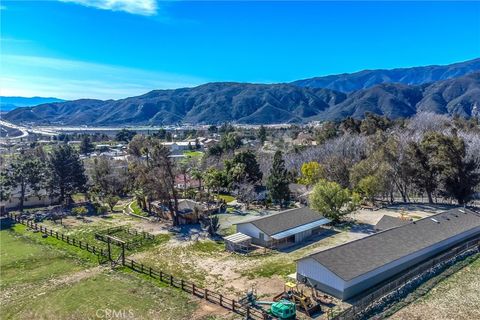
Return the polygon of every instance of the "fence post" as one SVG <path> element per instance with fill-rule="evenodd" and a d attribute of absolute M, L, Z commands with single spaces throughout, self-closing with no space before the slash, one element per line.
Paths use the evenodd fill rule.
<path fill-rule="evenodd" d="M 145 265 L 141 264 L 141 273 L 145 272 L 144 271 L 144 266 Z"/>
<path fill-rule="evenodd" d="M 87 241 L 86 246 L 86 250 L 89 251 L 89 245 Z"/>
<path fill-rule="evenodd" d="M 58 232 L 56 232 L 56 239 L 59 239 L 58 234 Z"/>
<path fill-rule="evenodd" d="M 170 275 L 170 285 L 173 286 L 173 275 Z"/>
<path fill-rule="evenodd" d="M 149 267 L 149 276 L 152 277 L 152 269 L 153 268 Z"/>
<path fill-rule="evenodd" d="M 195 295 L 195 283 L 192 283 L 192 294 Z"/>
<path fill-rule="evenodd" d="M 232 299 L 232 311 L 235 312 L 235 301 L 236 300 Z"/>
<path fill-rule="evenodd" d="M 53 230 L 51 228 L 50 230 L 50 236 L 54 235 L 53 234 Z"/>
<path fill-rule="evenodd" d="M 79 246 L 82 250 L 82 243 L 80 239 L 79 242 Z"/>
<path fill-rule="evenodd" d="M 220 306 L 224 307 L 223 306 L 223 296 L 221 293 L 219 296 L 219 302 Z"/>
<path fill-rule="evenodd" d="M 250 306 L 247 306 L 246 311 L 246 319 L 250 319 Z"/>
<path fill-rule="evenodd" d="M 181 279 L 181 289 L 184 290 L 184 281 L 185 280 Z"/>
<path fill-rule="evenodd" d="M 134 269 L 134 262 L 135 261 L 131 260 L 131 268 Z"/>
<path fill-rule="evenodd" d="M 161 270 L 159 275 L 160 277 L 160 281 L 163 281 L 163 273 Z"/>
<path fill-rule="evenodd" d="M 208 300 L 208 290 L 206 287 L 204 290 L 204 296 L 205 300 Z"/>

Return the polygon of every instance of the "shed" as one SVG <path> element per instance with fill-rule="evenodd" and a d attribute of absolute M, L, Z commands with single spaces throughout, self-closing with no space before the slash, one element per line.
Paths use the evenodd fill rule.
<path fill-rule="evenodd" d="M 361 294 L 376 285 L 398 276 L 398 274 L 444 251 L 468 240 L 480 237 L 480 214 L 466 209 L 458 208 L 387 230 L 329 249 L 306 256 L 297 261 L 297 279 L 315 286 L 320 290 L 339 298 L 345 300 Z"/>
<path fill-rule="evenodd" d="M 237 223 L 237 231 L 252 237 L 252 243 L 266 247 L 276 247 L 294 244 L 304 241 L 307 238 L 322 231 L 321 226 L 330 223 L 330 220 L 324 217 L 320 214 L 306 207 L 287 210 L 274 214 Z"/>
<path fill-rule="evenodd" d="M 249 251 L 251 246 L 252 241 L 251 237 L 242 233 L 239 232 L 226 237 L 224 237 L 225 245 L 227 251 L 238 252 L 245 253 Z"/>

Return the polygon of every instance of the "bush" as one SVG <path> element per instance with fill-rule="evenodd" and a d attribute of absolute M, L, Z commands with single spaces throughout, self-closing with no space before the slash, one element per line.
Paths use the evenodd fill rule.
<path fill-rule="evenodd" d="M 103 215 L 108 213 L 108 208 L 109 207 L 105 206 L 102 205 L 98 207 L 96 212 L 98 213 L 96 214 Z"/>
<path fill-rule="evenodd" d="M 100 204 L 98 203 L 93 203 L 94 211 L 95 209 L 96 214 L 103 215 L 107 213 L 108 211 L 108 207 Z"/>
<path fill-rule="evenodd" d="M 88 213 L 88 209 L 84 206 L 80 206 L 78 207 L 74 207 L 72 210 L 72 214 L 78 216 L 82 216 L 87 214 Z"/>

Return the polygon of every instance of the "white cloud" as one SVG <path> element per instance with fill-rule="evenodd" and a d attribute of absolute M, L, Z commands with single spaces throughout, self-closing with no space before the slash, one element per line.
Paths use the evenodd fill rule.
<path fill-rule="evenodd" d="M 11 96 L 17 95 L 22 96 L 52 96 L 67 99 L 94 98 L 99 99 L 118 99 L 142 94 L 155 89 L 167 89 L 192 86 L 207 82 L 203 79 L 190 76 L 164 72 L 152 72 L 139 69 L 80 61 L 37 56 L 11 55 L 2 55 L 2 71 L 0 77 L 0 95 Z"/>
<path fill-rule="evenodd" d="M 79 4 L 85 6 L 92 7 L 100 9 L 116 11 L 122 11 L 127 12 L 133 14 L 144 15 L 148 16 L 156 14 L 158 9 L 156 0 L 61 0 L 59 1 Z"/>

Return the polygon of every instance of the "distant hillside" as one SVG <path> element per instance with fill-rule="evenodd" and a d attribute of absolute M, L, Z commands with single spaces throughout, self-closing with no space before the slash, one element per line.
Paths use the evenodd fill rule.
<path fill-rule="evenodd" d="M 50 103 L 32 107 L 16 109 L 5 115 L 5 119 L 12 122 L 31 122 L 46 124 L 85 125 L 158 125 L 184 123 L 207 124 L 227 122 L 254 124 L 297 123 L 315 120 L 340 120 L 350 116 L 361 118 L 367 111 L 393 118 L 409 117 L 420 111 L 428 111 L 450 115 L 457 114 L 467 117 L 471 116 L 473 104 L 480 104 L 480 72 L 463 77 L 414 86 L 402 84 L 382 84 L 347 94 L 327 89 L 307 88 L 284 84 L 211 83 L 192 88 L 187 88 L 172 90 L 156 90 L 140 96 L 117 100 L 102 101 L 85 99 L 60 103 Z"/>
<path fill-rule="evenodd" d="M 61 99 L 50 97 L 29 97 L 7 96 L 0 96 L 0 111 L 9 111 L 14 109 L 18 107 L 35 106 L 40 104 L 56 102 L 61 102 L 66 101 Z"/>
<path fill-rule="evenodd" d="M 319 88 L 325 88 L 343 92 L 352 92 L 357 90 L 370 88 L 378 84 L 385 83 L 400 83 L 410 85 L 416 85 L 454 78 L 457 78 L 471 73 L 480 71 L 480 58 L 443 66 L 430 66 L 406 68 L 402 68 L 387 70 L 366 70 L 354 73 L 311 78 L 292 82 L 292 84 L 304 87 Z"/>
<path fill-rule="evenodd" d="M 49 103 L 30 108 L 17 109 L 8 113 L 4 119 L 15 122 L 60 123 L 68 125 L 88 124 L 93 125 L 148 124 L 173 124 L 181 122 L 194 123 L 220 123 L 228 121 L 243 123 L 271 123 L 300 122 L 307 118 L 314 116 L 345 99 L 345 94 L 323 89 L 312 89 L 283 84 L 272 85 L 233 83 L 210 83 L 196 87 L 171 90 L 156 90 L 140 96 L 117 100 L 102 101 L 98 100 L 79 100 L 60 103 Z"/>

